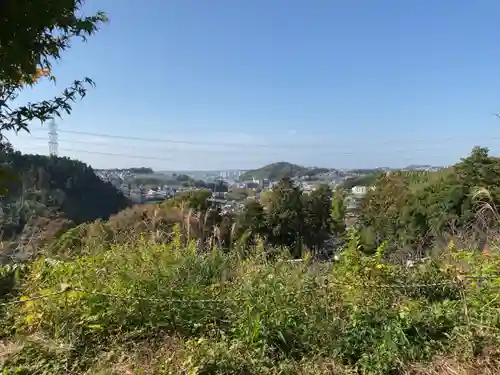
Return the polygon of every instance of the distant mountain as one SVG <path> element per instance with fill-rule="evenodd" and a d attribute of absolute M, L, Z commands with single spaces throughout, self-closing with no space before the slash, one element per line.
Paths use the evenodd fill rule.
<path fill-rule="evenodd" d="M 310 176 L 331 171 L 331 169 L 326 168 L 306 167 L 286 162 L 276 162 L 278 163 L 273 163 L 254 170 L 247 171 L 240 176 L 240 181 L 246 181 L 251 180 L 254 178 L 257 180 L 268 179 L 272 181 L 277 181 L 284 177 L 295 177 Z"/>
<path fill-rule="evenodd" d="M 404 168 L 404 169 L 408 170 L 417 169 L 424 169 L 433 168 L 433 166 L 429 165 L 410 165 Z"/>

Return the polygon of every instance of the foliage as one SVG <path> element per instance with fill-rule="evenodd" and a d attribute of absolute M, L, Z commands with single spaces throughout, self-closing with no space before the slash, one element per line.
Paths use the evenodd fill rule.
<path fill-rule="evenodd" d="M 208 185 L 203 181 L 194 179 L 189 176 L 184 174 L 176 175 L 175 174 L 171 175 L 158 173 L 150 173 L 146 173 L 133 175 L 125 178 L 125 182 L 129 184 L 136 186 L 141 185 L 149 186 L 148 185 L 156 186 L 167 185 L 173 188 L 185 187 L 208 188 Z"/>
<path fill-rule="evenodd" d="M 271 181 L 277 181 L 285 177 L 294 177 L 298 175 L 296 174 L 307 172 L 308 168 L 286 162 L 276 162 L 278 163 L 273 163 L 254 170 L 248 171 L 242 174 L 239 179 L 242 181 L 252 180 L 254 178 L 260 180 L 267 179 Z"/>
<path fill-rule="evenodd" d="M 269 194 L 266 206 L 254 199 L 249 199 L 240 212 L 234 215 L 223 211 L 220 205 L 211 199 L 212 195 L 209 190 L 192 190 L 183 192 L 159 204 L 136 205 L 113 216 L 108 220 L 81 226 L 48 246 L 49 253 L 80 252 L 82 247 L 96 241 L 94 235 L 89 233 L 106 234 L 107 242 L 122 243 L 146 236 L 155 242 L 168 243 L 171 239 L 171 231 L 174 225 L 179 224 L 184 240 L 197 240 L 200 250 L 209 250 L 215 243 L 227 250 L 234 249 L 246 255 L 256 249 L 261 241 L 272 247 L 284 247 L 290 249 L 296 257 L 301 257 L 306 249 L 319 253 L 327 248 L 327 242 L 334 238 L 341 241 L 343 237 L 341 217 L 336 217 L 337 223 L 333 220 L 331 211 L 332 203 L 332 192 L 326 184 L 322 186 L 310 195 L 306 195 L 290 179 L 283 179 Z M 344 210 L 342 201 L 337 203 L 341 216 Z"/>
<path fill-rule="evenodd" d="M 305 201 L 304 206 L 305 215 L 304 222 L 304 228 L 303 233 L 305 244 L 311 250 L 316 251 L 321 250 L 332 232 L 331 229 L 331 217 L 330 208 L 332 204 L 332 191 L 328 185 L 324 184 L 321 185 L 308 196 L 304 196 Z"/>
<path fill-rule="evenodd" d="M 212 194 L 210 190 L 206 189 L 199 190 L 192 190 L 179 193 L 173 198 L 167 201 L 167 205 L 171 206 L 180 207 L 184 206 L 195 211 L 195 212 L 202 213 L 206 212 L 212 203 L 210 201 Z"/>
<path fill-rule="evenodd" d="M 30 123 L 34 118 L 43 122 L 60 115 L 63 112 L 71 113 L 71 104 L 79 97 L 85 96 L 86 90 L 85 84 L 94 84 L 89 78 L 74 82 L 72 86 L 64 91 L 61 96 L 37 103 L 32 103 L 13 109 L 9 105 L 17 96 L 18 92 L 28 85 L 33 85 L 42 75 L 48 75 L 50 79 L 56 80 L 52 73 L 52 63 L 60 59 L 62 52 L 70 48 L 72 39 L 76 37 L 84 40 L 98 30 L 99 25 L 106 21 L 105 15 L 101 12 L 85 17 L 79 15 L 83 0 L 38 1 L 22 0 L 5 0 L 0 3 L 0 12 L 2 19 L 0 35 L 0 136 L 9 130 L 27 130 Z"/>
<path fill-rule="evenodd" d="M 343 238 L 346 233 L 346 218 L 345 195 L 341 189 L 337 189 L 333 194 L 330 205 L 327 207 L 331 207 L 330 215 L 331 223 L 331 232 L 335 237 L 339 238 Z"/>
<path fill-rule="evenodd" d="M 342 188 L 347 190 L 351 189 L 355 186 L 372 186 L 377 180 L 377 178 L 381 175 L 380 171 L 375 173 L 363 174 L 359 176 L 349 178 L 343 182 L 341 186 Z"/>
<path fill-rule="evenodd" d="M 243 245 L 244 248 L 251 248 L 256 246 L 259 238 L 266 238 L 268 235 L 268 228 L 266 224 L 266 218 L 263 206 L 257 200 L 248 200 L 245 204 L 243 210 L 236 218 L 234 234 L 235 238 L 239 240 Z"/>
<path fill-rule="evenodd" d="M 270 261 L 257 252 L 243 260 L 234 253 L 225 253 L 216 248 L 207 253 L 199 254 L 194 243 L 183 245 L 179 234 L 169 244 L 156 244 L 141 240 L 108 247 L 88 246 L 82 254 L 71 260 L 40 259 L 30 265 L 19 285 L 22 300 L 32 296 L 66 291 L 43 298 L 10 305 L 3 310 L 4 337 L 10 348 L 3 360 L 3 368 L 18 373 L 85 374 L 151 373 L 164 374 L 262 374 L 422 374 L 448 358 L 455 357 L 455 369 L 486 360 L 493 366 L 499 358 L 498 282 L 494 277 L 477 282 L 460 277 L 465 271 L 485 275 L 495 274 L 500 262 L 497 252 L 487 258 L 474 252 L 450 252 L 438 258 L 429 258 L 411 268 L 383 263 L 384 245 L 370 257 L 359 252 L 360 242 L 356 233 L 350 232 L 350 241 L 339 263 L 312 266 L 288 261 L 285 253 Z"/>
<path fill-rule="evenodd" d="M 240 181 L 248 181 L 254 178 L 258 180 L 267 179 L 271 181 L 278 181 L 285 177 L 296 177 L 309 179 L 321 174 L 336 171 L 330 168 L 312 167 L 306 167 L 286 162 L 276 162 L 257 169 L 246 172 L 240 176 Z"/>
<path fill-rule="evenodd" d="M 152 169 L 148 167 L 137 167 L 135 168 L 129 168 L 128 171 L 133 174 L 152 174 L 154 173 L 153 169 Z"/>
<path fill-rule="evenodd" d="M 489 157 L 484 149 L 474 149 L 471 155 L 450 169 L 439 172 L 398 172 L 378 177 L 375 191 L 368 193 L 362 208 L 363 230 L 345 229 L 344 190 L 331 191 L 325 184 L 307 196 L 290 178 L 283 178 L 268 194 L 266 205 L 250 199 L 240 214 L 231 218 L 210 202 L 210 190 L 188 191 L 160 204 L 131 206 L 106 220 L 80 224 L 59 236 L 45 247 L 45 255 L 20 269 L 5 266 L 0 269 L 1 300 L 19 299 L 18 303 L 0 305 L 0 333 L 10 350 L 0 358 L 5 373 L 95 374 L 144 373 L 167 374 L 367 374 L 393 374 L 465 373 L 475 368 L 497 374 L 500 370 L 500 322 L 498 318 L 500 284 L 496 275 L 500 262 L 500 252 L 491 246 L 489 255 L 457 248 L 454 242 L 412 265 L 390 262 L 396 243 L 414 244 L 417 239 L 427 242 L 426 229 L 436 241 L 440 232 L 454 225 L 464 227 L 477 219 L 475 192 L 478 186 L 488 188 L 493 213 L 498 205 L 498 160 Z M 342 239 L 343 248 L 337 262 L 313 263 L 304 249 L 317 250 L 333 235 Z M 34 186 L 45 187 L 50 175 L 38 171 Z M 56 217 L 37 225 L 53 232 L 49 224 L 57 221 Z M 39 165 L 31 159 L 27 162 L 15 161 L 14 166 Z M 48 158 L 59 166 L 70 161 Z M 11 192 L 24 191 L 15 185 Z M 302 256 L 301 262 L 290 260 Z M 28 298 L 46 294 L 45 298 Z M 366 239 L 372 237 L 369 249 Z"/>
<path fill-rule="evenodd" d="M 227 195 L 226 198 L 227 200 L 242 201 L 246 200 L 252 193 L 251 189 L 241 188 L 234 188 L 234 187 L 229 190 Z"/>
<path fill-rule="evenodd" d="M 266 210 L 267 224 L 270 230 L 269 236 L 271 243 L 290 248 L 293 253 L 296 257 L 300 257 L 301 253 L 304 228 L 305 215 L 303 195 L 299 187 L 294 184 L 289 178 L 283 178 L 280 182 L 273 187 L 273 192 Z"/>
<path fill-rule="evenodd" d="M 60 230 L 68 228 L 72 223 L 77 224 L 102 218 L 106 219 L 111 215 L 127 207 L 128 203 L 125 197 L 111 185 L 101 180 L 90 167 L 81 162 L 65 158 L 50 157 L 38 155 L 25 155 L 18 152 L 5 152 L 0 154 L 0 163 L 6 165 L 15 170 L 18 178 L 10 181 L 7 192 L 2 198 L 0 205 L 1 210 L 0 221 L 3 239 L 8 240 L 14 238 L 16 243 L 26 243 L 37 239 L 33 245 L 60 233 Z M 46 218 L 50 218 L 49 222 L 44 222 Z"/>
<path fill-rule="evenodd" d="M 371 241 L 365 244 L 367 250 L 373 251 L 380 238 L 388 241 L 391 248 L 406 247 L 413 249 L 428 249 L 437 241 L 442 241 L 451 235 L 468 231 L 470 236 L 484 240 L 486 233 L 498 224 L 492 219 L 492 215 L 482 209 L 485 202 L 478 202 L 474 195 L 478 187 L 489 190 L 489 206 L 495 212 L 500 203 L 500 160 L 489 157 L 487 149 L 476 147 L 470 155 L 452 167 L 436 172 L 396 172 L 380 176 L 375 185 L 375 190 L 368 193 L 362 204 L 359 225 L 366 232 L 370 232 Z"/>

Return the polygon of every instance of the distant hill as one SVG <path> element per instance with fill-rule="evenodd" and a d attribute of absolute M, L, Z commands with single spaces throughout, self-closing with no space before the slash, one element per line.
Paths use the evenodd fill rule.
<path fill-rule="evenodd" d="M 342 188 L 347 189 L 351 189 L 355 186 L 370 186 L 374 185 L 377 179 L 382 173 L 383 172 L 376 172 L 374 173 L 366 174 L 350 178 L 344 181 L 341 185 Z"/>
<path fill-rule="evenodd" d="M 98 219 L 105 219 L 131 205 L 124 195 L 110 184 L 100 179 L 91 167 L 79 161 L 65 158 L 23 154 L 10 150 L 0 151 L 0 168 L 14 171 L 9 179 L 3 181 L 0 177 L 0 187 L 4 187 L 0 202 L 0 259 L 3 252 L 8 253 L 11 248 L 16 249 L 27 246 L 34 249 L 42 245 L 44 241 L 57 236 L 60 231 L 81 223 Z"/>
<path fill-rule="evenodd" d="M 417 169 L 421 169 L 432 168 L 432 166 L 430 165 L 415 165 L 411 164 L 413 165 L 409 165 L 404 168 L 404 169 L 408 170 Z"/>
<path fill-rule="evenodd" d="M 240 176 L 240 181 L 251 180 L 254 178 L 258 180 L 267 179 L 272 181 L 276 181 L 284 177 L 294 177 L 311 176 L 316 174 L 329 172 L 331 170 L 326 168 L 306 167 L 286 162 L 276 162 L 278 163 L 273 163 L 254 170 L 247 171 Z"/>

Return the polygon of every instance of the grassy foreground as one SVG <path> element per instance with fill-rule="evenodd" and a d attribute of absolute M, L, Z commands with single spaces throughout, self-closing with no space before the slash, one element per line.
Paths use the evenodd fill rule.
<path fill-rule="evenodd" d="M 1 328 L 0 365 L 4 374 L 284 374 L 500 374 L 500 280 L 493 275 L 500 264 L 500 256 L 450 250 L 411 268 L 380 263 L 383 248 L 373 257 L 361 256 L 354 239 L 341 260 L 333 265 L 314 265 L 287 261 L 286 257 L 269 260 L 258 249 L 251 258 L 244 259 L 215 250 L 200 256 L 194 246 L 181 246 L 179 240 L 167 245 L 151 244 L 145 241 L 103 249 L 89 248 L 76 258 L 64 261 L 40 258 L 21 272 L 11 273 L 0 282 L 18 282 L 12 294 L 1 299 Z M 462 275 L 492 275 L 486 278 L 470 278 Z M 46 298 L 28 299 L 47 294 Z"/>

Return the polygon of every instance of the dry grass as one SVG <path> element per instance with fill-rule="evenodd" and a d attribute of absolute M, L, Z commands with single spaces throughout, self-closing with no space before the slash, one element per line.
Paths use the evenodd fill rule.
<path fill-rule="evenodd" d="M 496 375 L 500 374 L 500 361 L 492 359 L 488 357 L 481 357 L 477 358 L 473 361 L 466 361 L 455 356 L 440 357 L 429 364 L 417 365 L 410 365 L 403 375 Z"/>
<path fill-rule="evenodd" d="M 22 350 L 22 346 L 18 343 L 11 341 L 7 340 L 3 340 L 1 341 L 0 342 L 0 367 L 3 367 L 4 363 L 11 357 Z"/>
<path fill-rule="evenodd" d="M 450 248 L 412 268 L 397 264 L 382 264 L 376 256 L 367 256 L 357 251 L 357 244 L 352 243 L 338 263 L 312 268 L 307 262 L 289 263 L 284 256 L 271 261 L 257 252 L 243 259 L 235 252 L 226 253 L 217 248 L 200 254 L 189 238 L 207 236 L 203 229 L 206 220 L 185 209 L 150 205 L 118 214 L 107 223 L 97 222 L 85 226 L 79 235 L 85 238 L 80 254 L 53 265 L 41 260 L 32 263 L 29 275 L 22 287 L 23 295 L 34 295 L 58 289 L 62 283 L 70 283 L 87 290 L 113 294 L 125 298 L 112 298 L 75 292 L 68 295 L 12 307 L 7 315 L 20 335 L 29 335 L 19 344 L 13 339 L 0 348 L 0 361 L 10 361 L 9 368 L 22 367 L 28 373 L 116 375 L 120 374 L 269 375 L 383 375 L 387 374 L 410 375 L 438 374 L 451 375 L 487 375 L 500 373 L 499 354 L 491 348 L 476 354 L 462 348 L 480 337 L 499 343 L 497 315 L 500 304 L 496 299 L 500 285 L 493 280 L 480 288 L 471 284 L 464 287 L 463 297 L 457 297 L 456 288 L 437 288 L 399 289 L 394 286 L 457 280 L 456 273 L 499 269 L 500 256 L 493 251 L 489 258 L 476 253 L 459 253 Z M 472 328 L 471 322 L 495 328 L 487 331 Z M 172 297 L 183 303 L 169 303 Z"/>
<path fill-rule="evenodd" d="M 97 358 L 95 362 L 85 373 L 85 375 L 111 375 L 160 374 L 166 365 L 177 369 L 181 375 L 183 364 L 184 343 L 181 338 L 168 336 L 162 340 L 154 343 L 149 343 L 131 344 L 130 347 L 115 348 L 111 351 L 104 352 Z"/>

